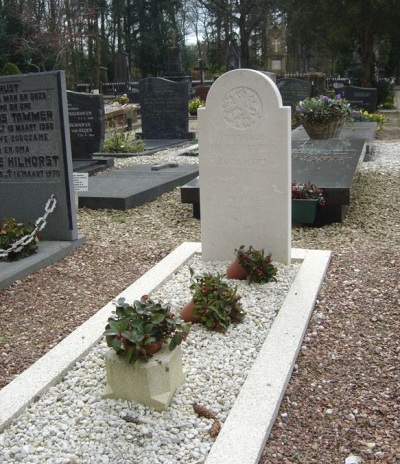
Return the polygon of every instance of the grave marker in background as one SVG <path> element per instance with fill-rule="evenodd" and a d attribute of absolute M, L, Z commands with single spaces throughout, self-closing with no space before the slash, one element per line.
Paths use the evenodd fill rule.
<path fill-rule="evenodd" d="M 312 90 L 310 81 L 300 79 L 292 78 L 277 79 L 277 86 L 281 95 L 282 99 L 283 105 L 292 107 L 292 113 L 295 109 L 298 102 L 302 101 L 307 98 L 311 97 L 311 92 Z"/>
<path fill-rule="evenodd" d="M 345 86 L 340 89 L 336 89 L 336 93 L 340 93 L 350 104 L 351 108 L 359 110 L 363 109 L 373 114 L 376 110 L 377 104 L 377 88 L 368 88 L 352 86 Z"/>
<path fill-rule="evenodd" d="M 146 139 L 186 139 L 190 138 L 188 131 L 188 110 L 189 88 L 188 82 L 173 82 L 166 79 L 156 78 L 150 78 L 142 79 L 139 83 L 140 104 L 141 110 L 142 132 L 141 136 Z"/>
<path fill-rule="evenodd" d="M 242 245 L 252 245 L 257 249 L 263 248 L 272 253 L 272 259 L 286 264 L 290 263 L 291 255 L 291 135 L 290 108 L 282 106 L 282 99 L 276 86 L 271 79 L 261 72 L 244 69 L 224 73 L 212 86 L 208 95 L 206 106 L 198 110 L 201 228 L 202 250 L 203 258 L 207 260 L 232 260 L 235 249 Z"/>
<path fill-rule="evenodd" d="M 56 194 L 57 206 L 47 220 L 47 224 L 41 233 L 43 240 L 69 241 L 78 239 L 77 232 L 72 163 L 68 118 L 65 76 L 63 71 L 50 72 L 0 77 L 0 218 L 12 217 L 21 222 L 25 223 L 43 216 L 45 206 L 51 195 Z"/>
<path fill-rule="evenodd" d="M 100 151 L 104 140 L 104 128 L 105 122 L 104 103 L 102 95 L 88 95 L 70 91 L 67 92 L 69 124 L 70 130 L 72 160 L 85 159 L 92 159 L 92 154 Z"/>

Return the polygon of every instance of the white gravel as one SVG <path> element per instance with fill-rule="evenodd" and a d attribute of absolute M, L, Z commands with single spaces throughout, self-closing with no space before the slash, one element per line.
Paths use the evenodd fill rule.
<path fill-rule="evenodd" d="M 242 323 L 230 327 L 226 335 L 208 331 L 200 325 L 194 325 L 188 338 L 182 347 L 183 365 L 188 374 L 183 386 L 176 391 L 171 405 L 167 411 L 161 413 L 136 403 L 119 400 L 101 399 L 106 384 L 104 358 L 107 347 L 104 341 L 94 347 L 85 359 L 75 365 L 62 382 L 52 388 L 0 435 L 1 463 L 21 462 L 33 464 L 40 463 L 75 463 L 86 464 L 131 462 L 144 464 L 171 463 L 201 463 L 205 460 L 214 440 L 208 435 L 213 421 L 196 415 L 192 407 L 194 402 L 200 403 L 213 411 L 221 423 L 225 420 L 234 401 L 280 307 L 300 265 L 284 266 L 276 262 L 278 269 L 277 281 L 262 285 L 249 285 L 245 282 L 235 281 L 229 283 L 237 285 L 243 307 L 247 313 Z M 175 313 L 191 298 L 189 265 L 198 273 L 207 272 L 225 273 L 228 262 L 204 264 L 199 256 L 195 256 L 166 284 L 151 296 L 170 303 Z M 133 417 L 135 422 L 124 421 L 126 415 Z"/>

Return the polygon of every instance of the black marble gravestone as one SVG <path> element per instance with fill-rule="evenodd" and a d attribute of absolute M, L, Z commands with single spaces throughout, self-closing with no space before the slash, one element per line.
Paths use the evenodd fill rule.
<path fill-rule="evenodd" d="M 47 219 L 47 224 L 41 233 L 43 240 L 75 241 L 78 237 L 76 219 L 75 201 L 67 106 L 65 75 L 63 71 L 49 72 L 0 77 L 0 218 L 11 217 L 23 223 L 36 220 L 44 215 L 44 208 L 51 195 L 55 195 L 57 204 L 55 209 Z"/>
<path fill-rule="evenodd" d="M 147 78 L 139 81 L 140 104 L 141 110 L 142 130 L 141 137 L 147 139 L 187 139 L 191 137 L 188 131 L 188 114 L 189 82 L 174 82 L 161 78 Z"/>
<path fill-rule="evenodd" d="M 69 125 L 70 129 L 71 147 L 72 156 L 73 160 L 84 159 L 91 159 L 93 154 L 99 152 L 102 146 L 104 139 L 104 104 L 102 95 L 89 95 L 68 91 L 67 93 Z"/>
<path fill-rule="evenodd" d="M 350 203 L 350 194 L 354 175 L 364 147 L 364 139 L 354 139 L 304 140 L 292 139 L 292 179 L 299 183 L 310 181 L 324 190 L 326 204 L 324 208 L 318 208 L 317 217 L 314 223 L 315 227 L 336 222 L 340 222 L 344 219 L 345 209 Z M 193 216 L 200 219 L 200 191 L 199 178 L 195 178 L 181 188 L 181 202 L 193 204 Z"/>
<path fill-rule="evenodd" d="M 336 93 L 339 93 L 347 99 L 353 109 L 360 110 L 365 110 L 372 114 L 376 111 L 377 103 L 377 88 L 369 88 L 350 86 L 345 86 L 340 89 L 336 89 Z"/>
<path fill-rule="evenodd" d="M 311 82 L 306 80 L 299 79 L 293 78 L 286 78 L 282 79 L 278 79 L 276 83 L 281 95 L 283 104 L 285 106 L 292 106 L 292 113 L 295 109 L 297 104 L 301 101 L 311 96 Z"/>

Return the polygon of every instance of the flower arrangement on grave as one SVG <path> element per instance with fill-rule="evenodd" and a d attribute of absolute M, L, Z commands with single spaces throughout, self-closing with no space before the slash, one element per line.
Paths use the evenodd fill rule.
<path fill-rule="evenodd" d="M 308 181 L 309 182 L 298 183 L 294 180 L 292 183 L 291 192 L 291 196 L 292 200 L 299 199 L 312 199 L 317 200 L 317 204 L 323 208 L 326 204 L 324 197 L 324 191 L 315 184 Z"/>
<path fill-rule="evenodd" d="M 160 301 L 156 302 L 147 295 L 143 295 L 140 300 L 135 300 L 132 305 L 126 303 L 124 298 L 117 299 L 116 308 L 112 315 L 108 320 L 104 334 L 108 346 L 112 347 L 118 355 L 123 357 L 127 363 L 136 362 L 140 360 L 147 360 L 166 343 L 169 343 L 169 350 L 171 351 L 185 340 L 190 330 L 190 326 L 182 321 L 180 317 L 174 314 L 171 310 L 171 306 Z"/>
<path fill-rule="evenodd" d="M 31 255 L 37 252 L 39 239 L 39 233 L 36 232 L 29 241 L 24 239 L 25 243 L 17 246 L 17 242 L 21 240 L 22 238 L 30 236 L 34 231 L 36 225 L 34 221 L 31 221 L 26 225 L 19 223 L 13 218 L 5 218 L 1 224 L 0 222 L 0 261 L 15 261 Z M 4 253 L 8 250 L 8 253 Z"/>
<path fill-rule="evenodd" d="M 258 283 L 263 284 L 272 281 L 276 281 L 275 275 L 277 274 L 277 268 L 272 262 L 271 254 L 265 255 L 264 249 L 257 250 L 251 245 L 247 248 L 243 244 L 237 249 L 235 249 L 235 261 L 228 267 L 227 274 L 229 278 L 246 279 L 250 283 Z M 236 266 L 239 265 L 239 270 Z"/>
<path fill-rule="evenodd" d="M 196 115 L 197 113 L 198 108 L 203 107 L 205 106 L 205 102 L 200 99 L 201 98 L 196 98 L 189 101 L 188 107 L 190 115 Z"/>
<path fill-rule="evenodd" d="M 145 149 L 144 142 L 139 138 L 134 140 L 134 136 L 129 132 L 120 132 L 116 131 L 104 140 L 103 145 L 101 151 L 103 153 L 134 153 L 143 152 Z"/>
<path fill-rule="evenodd" d="M 335 96 L 321 95 L 317 97 L 308 98 L 297 103 L 295 117 L 299 123 L 312 123 L 331 122 L 343 119 L 351 115 L 350 104 L 339 94 L 335 95 Z"/>
<path fill-rule="evenodd" d="M 364 110 L 356 110 L 352 112 L 352 120 L 355 122 L 377 122 L 377 130 L 381 132 L 383 125 L 387 120 L 383 115 L 375 113 L 369 113 L 368 111 Z"/>
<path fill-rule="evenodd" d="M 246 313 L 243 309 L 240 301 L 241 297 L 237 293 L 237 286 L 233 287 L 224 282 L 220 274 L 205 273 L 198 275 L 194 275 L 194 271 L 190 267 L 191 281 L 190 289 L 192 292 L 192 300 L 181 310 L 181 317 L 186 321 L 201 323 L 208 329 L 223 333 L 225 333 L 231 323 L 236 323 L 242 321 Z"/>
<path fill-rule="evenodd" d="M 119 104 L 124 105 L 129 103 L 129 99 L 127 95 L 125 94 L 124 94 L 120 96 L 118 100 Z"/>

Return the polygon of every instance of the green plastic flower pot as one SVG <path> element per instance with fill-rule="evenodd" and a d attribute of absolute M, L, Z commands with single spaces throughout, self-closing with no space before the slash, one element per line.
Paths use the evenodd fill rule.
<path fill-rule="evenodd" d="M 314 222 L 316 215 L 318 200 L 316 199 L 292 199 L 292 222 L 297 223 L 301 223 L 310 224 Z"/>

